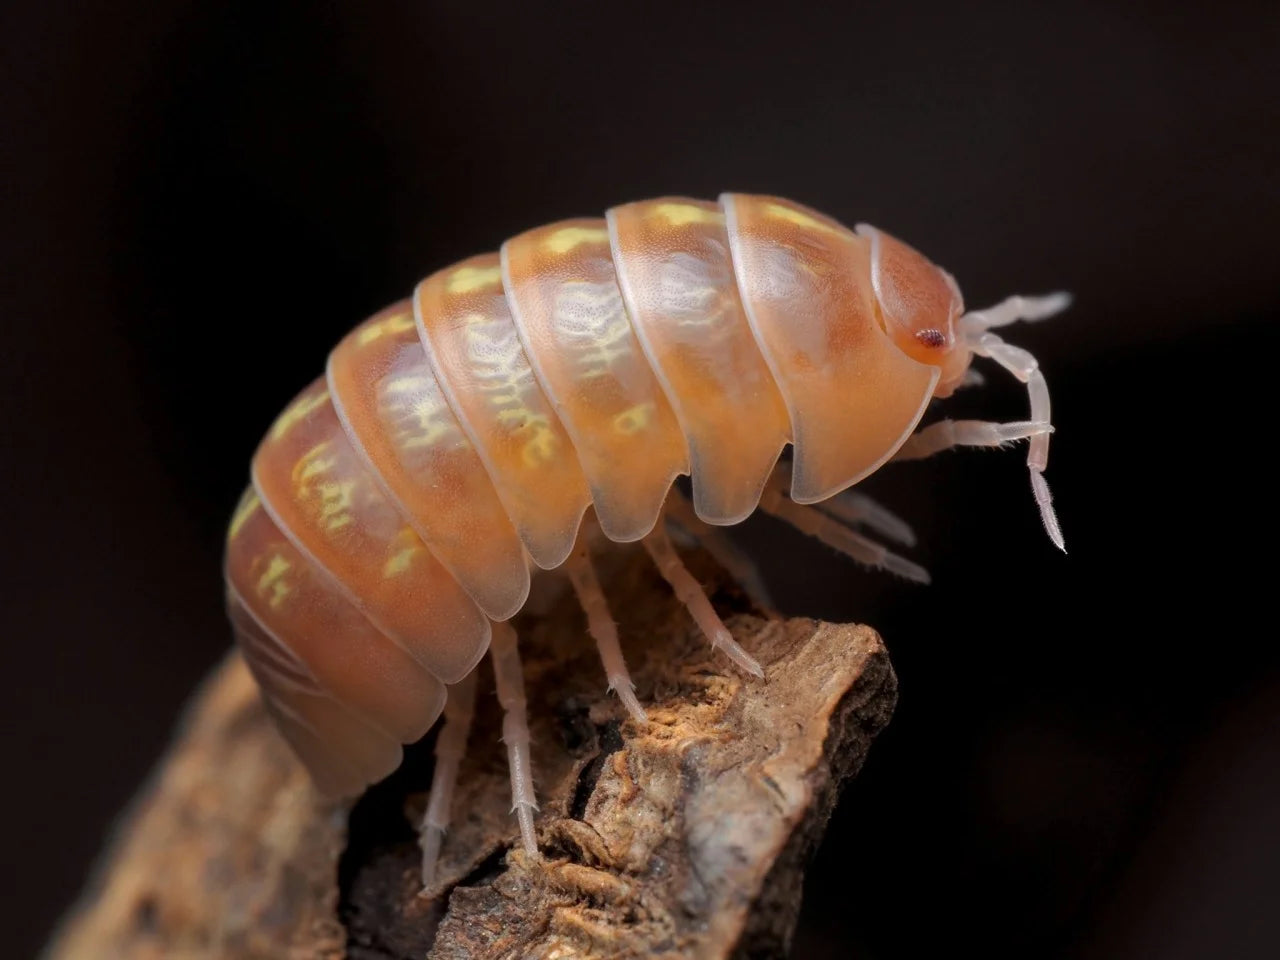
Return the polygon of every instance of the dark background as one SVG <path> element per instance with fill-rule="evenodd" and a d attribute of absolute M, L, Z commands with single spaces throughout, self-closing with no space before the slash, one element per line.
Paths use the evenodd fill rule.
<path fill-rule="evenodd" d="M 900 710 L 842 803 L 813 871 L 796 956 L 900 958 L 973 947 L 990 956 L 1273 957 L 1280 954 L 1280 662 L 1274 618 L 1274 404 L 1280 202 L 1280 6 L 1087 4 L 879 4 L 822 11 L 800 3 L 649 4 L 327 3 L 6 4 L 0 16 L 3 197 L 3 561 L 0 651 L 6 954 L 29 955 L 73 896 L 112 822 L 162 749 L 185 696 L 228 646 L 219 575 L 222 530 L 260 433 L 347 328 L 433 270 L 529 226 L 660 193 L 773 192 L 895 232 L 953 271 L 974 307 L 1012 293 L 1071 288 L 1077 305 L 1055 321 L 1008 332 L 1042 358 L 1058 424 L 1050 473 L 1071 555 L 1059 556 L 1038 528 L 1021 454 L 958 453 L 880 473 L 869 486 L 917 525 L 935 586 L 920 590 L 869 574 L 762 519 L 743 530 L 791 612 L 869 621 L 885 634 L 902 681 Z M 1005 420 L 1024 417 L 1025 394 L 1000 374 L 956 408 Z"/>

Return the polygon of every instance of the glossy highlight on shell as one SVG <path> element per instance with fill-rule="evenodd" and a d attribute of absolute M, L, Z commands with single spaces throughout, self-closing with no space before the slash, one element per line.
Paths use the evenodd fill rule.
<path fill-rule="evenodd" d="M 424 882 L 430 883 L 474 706 L 476 664 L 490 651 L 502 706 L 515 809 L 526 848 L 537 851 L 520 652 L 509 620 L 525 606 L 537 571 L 565 573 L 581 603 L 608 682 L 638 722 L 644 721 L 588 549 L 593 530 L 616 542 L 640 541 L 711 643 L 747 672 L 763 678 L 761 667 L 734 641 L 670 542 L 668 523 L 699 541 L 745 584 L 756 582 L 752 564 L 715 530 L 763 509 L 862 563 L 926 583 L 924 570 L 867 534 L 911 545 L 907 524 L 849 487 L 886 464 L 958 446 L 998 446 L 1026 438 L 1033 491 L 1050 537 L 1063 546 L 1043 475 L 1051 429 L 1047 386 L 1034 358 L 991 332 L 1017 320 L 1037 320 L 1066 308 L 1067 296 L 1013 297 L 988 310 L 967 313 L 953 277 L 911 248 L 866 224 L 851 230 L 814 210 L 774 197 L 726 194 L 718 202 L 665 198 L 614 207 L 601 219 L 572 219 L 520 233 L 495 253 L 470 258 L 431 275 L 407 298 L 359 324 L 330 354 L 325 375 L 304 389 L 269 428 L 252 461 L 251 485 L 234 512 L 227 536 L 226 587 L 232 628 L 274 720 L 326 794 L 354 794 L 399 766 L 403 745 L 421 738 L 443 714 L 432 795 L 423 827 Z M 971 383 L 973 357 L 988 357 L 1027 384 L 1032 415 L 1015 423 L 944 420 L 916 429 L 929 403 Z M 691 476 L 692 503 L 672 485 L 682 473 Z"/>

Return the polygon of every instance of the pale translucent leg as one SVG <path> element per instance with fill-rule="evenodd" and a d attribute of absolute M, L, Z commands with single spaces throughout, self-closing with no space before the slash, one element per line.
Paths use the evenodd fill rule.
<path fill-rule="evenodd" d="M 773 601 L 756 563 L 719 528 L 706 524 L 698 518 L 691 504 L 674 486 L 668 496 L 665 515 L 686 533 L 724 568 L 758 606 L 766 610 L 773 609 Z"/>
<path fill-rule="evenodd" d="M 614 691 L 634 719 L 640 723 L 647 723 L 647 716 L 634 693 L 634 687 L 621 650 L 615 622 L 611 615 L 587 548 L 587 535 L 584 526 L 573 551 L 564 564 L 575 592 L 587 618 L 588 631 L 595 641 L 606 675 L 609 689 Z"/>
<path fill-rule="evenodd" d="M 986 382 L 985 378 L 982 373 L 971 366 L 965 370 L 958 388 L 964 389 L 983 386 Z"/>
<path fill-rule="evenodd" d="M 1018 321 L 1032 322 L 1048 318 L 1062 312 L 1070 306 L 1072 299 L 1070 294 L 1062 291 L 1042 296 L 1030 296 L 1014 295 L 991 307 L 966 313 L 962 320 L 967 330 L 983 331 L 1008 325 Z"/>
<path fill-rule="evenodd" d="M 940 420 L 914 433 L 893 456 L 892 460 L 900 461 L 921 459 L 958 446 L 1000 447 L 1017 440 L 1026 439 L 1052 432 L 1053 428 L 1049 423 L 1028 421 L 1001 423 L 973 420 Z"/>
<path fill-rule="evenodd" d="M 850 488 L 811 506 L 847 524 L 864 526 L 896 542 L 912 547 L 916 542 L 916 536 L 908 523 L 870 497 Z M 788 463 L 780 463 L 773 478 L 779 491 L 789 486 L 792 466 Z"/>
<path fill-rule="evenodd" d="M 846 490 L 814 506 L 821 511 L 850 525 L 863 525 L 898 543 L 908 546 L 916 545 L 916 536 L 909 524 L 868 496 L 852 490 Z"/>
<path fill-rule="evenodd" d="M 530 742 L 522 667 L 514 629 L 507 622 L 494 622 L 490 651 L 496 682 L 498 699 L 504 711 L 502 739 L 507 748 L 512 794 L 512 809 L 516 814 L 525 851 L 532 857 L 538 856 L 533 816 L 537 808 L 531 775 Z"/>
<path fill-rule="evenodd" d="M 1034 356 L 1025 350 L 1005 342 L 987 330 L 996 323 L 991 322 L 990 314 L 998 308 L 979 315 L 973 321 L 968 314 L 960 320 L 969 347 L 979 356 L 989 357 L 1028 386 L 1032 423 L 1051 424 L 1051 409 L 1047 383 Z M 1043 475 L 1048 463 L 1049 431 L 1044 431 L 1031 436 L 1028 464 L 1033 492 L 1046 531 L 1055 545 L 1065 552 L 1065 543 L 1052 503 L 1052 497 Z M 1061 300 L 1032 317 L 1021 318 L 1036 319 L 1065 308 L 1070 299 L 1063 294 L 1039 299 L 1050 302 L 1059 296 Z M 1013 322 L 1019 315 L 1000 322 Z"/>
<path fill-rule="evenodd" d="M 758 677 L 764 677 L 763 669 L 737 642 L 718 616 L 701 586 L 683 564 L 671 543 L 664 524 L 660 521 L 642 542 L 663 576 L 699 626 L 714 648 L 723 650 L 730 659 L 746 672 Z"/>
<path fill-rule="evenodd" d="M 435 764 L 428 804 L 420 830 L 420 843 L 422 850 L 422 880 L 424 888 L 429 887 L 435 882 L 437 864 L 443 836 L 449 825 L 452 799 L 460 765 L 466 751 L 467 741 L 474 715 L 478 671 L 472 670 L 465 678 L 448 688 L 448 697 L 444 710 L 444 722 L 435 744 Z"/>
<path fill-rule="evenodd" d="M 813 537 L 860 563 L 885 570 L 919 583 L 930 583 L 930 576 L 924 568 L 890 551 L 882 545 L 857 533 L 835 519 L 816 509 L 795 503 L 784 495 L 776 482 L 770 482 L 759 505 L 765 512 L 782 520 L 804 533 Z"/>

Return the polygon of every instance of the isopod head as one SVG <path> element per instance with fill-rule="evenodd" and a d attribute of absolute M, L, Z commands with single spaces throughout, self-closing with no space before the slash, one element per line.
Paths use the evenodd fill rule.
<path fill-rule="evenodd" d="M 898 347 L 915 360 L 942 368 L 934 396 L 948 397 L 961 382 L 972 358 L 972 352 L 958 333 L 956 320 L 964 313 L 963 297 L 953 277 L 910 246 L 875 227 L 863 223 L 857 225 L 856 232 L 870 242 L 872 284 L 882 326 Z"/>

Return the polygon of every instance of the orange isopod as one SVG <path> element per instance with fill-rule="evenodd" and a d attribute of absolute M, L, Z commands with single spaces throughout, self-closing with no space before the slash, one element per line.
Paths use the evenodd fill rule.
<path fill-rule="evenodd" d="M 910 527 L 850 487 L 891 460 L 915 459 L 955 446 L 996 446 L 1027 438 L 1032 489 L 1050 538 L 1064 546 L 1044 478 L 1051 428 L 1047 384 L 1032 355 L 999 339 L 992 328 L 1053 315 L 1068 306 L 1068 296 L 1013 297 L 988 310 L 966 313 L 954 278 L 910 247 L 865 223 L 852 231 L 820 213 L 779 198 L 725 193 L 717 203 L 669 197 L 615 207 L 602 219 L 572 219 L 532 230 L 422 280 L 411 298 L 381 311 L 353 330 L 330 354 L 326 375 L 305 389 L 274 422 L 252 459 L 252 481 L 229 523 L 225 569 L 230 622 L 270 713 L 325 794 L 352 795 L 399 766 L 403 744 L 419 739 L 444 714 L 430 799 L 422 830 L 424 882 L 430 884 L 474 707 L 476 663 L 490 651 L 502 707 L 513 797 L 524 846 L 536 855 L 525 697 L 512 617 L 527 601 L 532 570 L 564 569 L 582 605 L 611 689 L 644 721 L 582 532 L 588 507 L 606 538 L 641 542 L 711 642 L 751 675 L 764 671 L 731 637 L 668 539 L 666 519 L 696 538 L 744 581 L 752 568 L 715 530 L 763 509 L 865 564 L 927 583 L 925 571 L 854 528 L 863 527 L 910 546 Z M 973 356 L 989 357 L 1028 385 L 1031 418 L 1011 423 L 943 420 L 916 431 L 927 404 L 974 380 Z M 691 475 L 692 504 L 671 485 L 680 474 Z M 789 464 L 777 461 L 787 443 L 794 448 Z"/>

